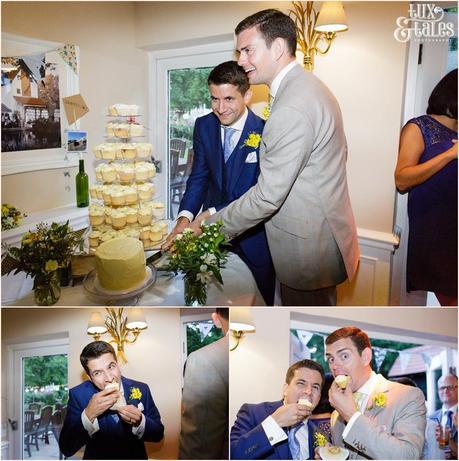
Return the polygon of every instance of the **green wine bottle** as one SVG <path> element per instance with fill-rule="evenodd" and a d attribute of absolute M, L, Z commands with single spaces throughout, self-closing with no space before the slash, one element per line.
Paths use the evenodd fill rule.
<path fill-rule="evenodd" d="M 76 191 L 77 207 L 89 207 L 89 195 L 88 180 L 88 176 L 84 170 L 84 159 L 79 158 L 79 172 L 76 176 Z"/>

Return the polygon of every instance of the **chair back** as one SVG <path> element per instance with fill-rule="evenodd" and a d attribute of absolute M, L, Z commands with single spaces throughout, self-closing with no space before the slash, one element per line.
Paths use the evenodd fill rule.
<path fill-rule="evenodd" d="M 172 179 L 176 178 L 179 174 L 179 158 L 180 154 L 179 150 L 171 148 L 170 151 L 170 164 L 171 166 L 170 170 L 171 174 L 171 179 Z"/>
<path fill-rule="evenodd" d="M 29 404 L 29 410 L 31 410 L 38 414 L 40 413 L 41 408 L 41 404 L 37 402 L 33 402 Z"/>
<path fill-rule="evenodd" d="M 170 140 L 170 148 L 178 151 L 179 153 L 179 157 L 183 159 L 186 149 L 186 140 L 184 139 L 178 138 L 174 138 Z"/>
<path fill-rule="evenodd" d="M 67 411 L 67 405 L 66 405 L 62 407 L 61 412 L 62 422 L 64 422 L 66 417 Z"/>
<path fill-rule="evenodd" d="M 52 406 L 49 406 L 49 405 L 42 408 L 41 412 L 38 426 L 38 430 L 44 429 L 48 427 L 49 426 L 51 422 L 52 412 Z"/>
<path fill-rule="evenodd" d="M 185 178 L 188 178 L 189 174 L 190 175 L 192 168 L 194 155 L 194 151 L 191 147 L 188 151 L 187 162 L 186 167 L 184 173 Z"/>
<path fill-rule="evenodd" d="M 27 435 L 27 434 L 32 432 L 33 427 L 34 423 L 34 419 L 35 415 L 34 411 L 30 410 L 25 410 L 24 413 L 24 434 Z"/>

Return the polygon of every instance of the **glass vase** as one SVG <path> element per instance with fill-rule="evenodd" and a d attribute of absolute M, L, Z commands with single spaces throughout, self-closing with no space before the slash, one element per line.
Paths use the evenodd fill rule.
<path fill-rule="evenodd" d="M 36 304 L 40 306 L 47 306 L 55 304 L 60 298 L 61 290 L 58 269 L 45 276 L 37 275 L 34 280 L 34 296 Z"/>
<path fill-rule="evenodd" d="M 185 305 L 194 307 L 199 306 L 205 306 L 207 301 L 207 292 L 206 285 L 198 281 L 194 280 L 190 280 L 190 278 L 185 276 L 184 281 L 184 297 Z"/>

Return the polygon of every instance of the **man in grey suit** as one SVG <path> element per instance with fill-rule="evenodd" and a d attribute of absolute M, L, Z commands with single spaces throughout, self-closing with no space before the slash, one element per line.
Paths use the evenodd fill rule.
<path fill-rule="evenodd" d="M 260 153 L 260 173 L 257 184 L 237 200 L 210 217 L 210 211 L 203 212 L 192 227 L 196 231 L 203 219 L 223 222 L 225 233 L 232 238 L 263 221 L 277 277 L 280 282 L 283 305 L 336 305 L 336 285 L 353 277 L 357 269 L 359 256 L 356 228 L 347 187 L 346 168 L 347 147 L 341 114 L 337 101 L 325 85 L 311 73 L 306 72 L 295 62 L 296 40 L 295 25 L 291 18 L 279 11 L 270 9 L 258 12 L 242 21 L 235 30 L 237 37 L 238 64 L 244 68 L 251 84 L 268 84 L 273 101 L 269 118 L 264 128 Z"/>
<path fill-rule="evenodd" d="M 190 354 L 186 362 L 182 403 L 181 431 L 179 441 L 179 459 L 228 459 L 229 454 L 228 445 L 228 434 L 229 430 L 228 421 L 229 416 L 228 409 L 228 348 L 229 344 L 227 335 L 229 324 L 229 314 L 227 308 L 217 308 L 212 318 L 216 327 L 222 329 L 225 337 Z"/>
<path fill-rule="evenodd" d="M 349 459 L 421 459 L 426 423 L 425 397 L 419 388 L 388 381 L 381 375 L 374 373 L 371 368 L 372 353 L 370 341 L 367 334 L 358 328 L 350 326 L 336 330 L 326 338 L 326 357 L 333 376 L 346 375 L 350 378 L 344 390 L 334 381 L 329 391 L 329 402 L 335 409 L 331 417 L 331 429 L 333 445 L 345 447 L 350 451 Z"/>

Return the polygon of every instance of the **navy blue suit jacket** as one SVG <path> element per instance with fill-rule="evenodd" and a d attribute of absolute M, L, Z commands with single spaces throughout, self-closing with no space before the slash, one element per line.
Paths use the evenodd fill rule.
<path fill-rule="evenodd" d="M 244 404 L 240 409 L 237 415 L 236 421 L 231 430 L 230 441 L 231 459 L 262 459 L 285 460 L 291 460 L 292 458 L 287 439 L 273 446 L 271 445 L 261 424 L 264 420 L 283 404 L 281 400 L 276 402 L 265 402 L 258 404 Z M 308 420 L 309 438 L 309 449 L 310 459 L 314 459 L 313 436 L 313 429 Z"/>
<path fill-rule="evenodd" d="M 100 390 L 90 381 L 86 381 L 70 390 L 67 415 L 63 425 L 59 440 L 60 451 L 69 458 L 85 445 L 84 459 L 147 459 L 147 454 L 143 441 L 151 441 L 158 442 L 163 438 L 164 430 L 158 410 L 155 405 L 147 384 L 122 377 L 122 383 L 127 404 L 137 406 L 141 402 L 144 408 L 143 412 L 146 421 L 144 434 L 141 439 L 132 433 L 132 426 L 126 423 L 121 419 L 116 411 L 109 410 L 98 416 L 99 430 L 90 437 L 83 426 L 81 419 L 81 414 L 88 404 L 92 396 Z M 142 395 L 140 399 L 130 399 L 132 388 L 138 388 Z"/>
<path fill-rule="evenodd" d="M 180 204 L 179 211 L 186 210 L 197 216 L 202 206 L 204 210 L 214 206 L 218 211 L 240 197 L 249 189 L 256 184 L 259 173 L 259 147 L 255 148 L 244 145 L 244 142 L 252 132 L 262 134 L 264 121 L 248 109 L 248 116 L 239 141 L 231 156 L 231 166 L 228 172 L 225 165 L 221 140 L 221 131 L 219 119 L 212 113 L 197 119 L 195 123 L 193 139 L 194 157 L 192 170 L 188 180 L 186 190 Z M 232 241 L 233 245 L 238 245 L 251 265 L 258 266 L 272 264 L 263 222 Z M 247 156 L 255 150 L 257 162 L 246 162 Z"/>

